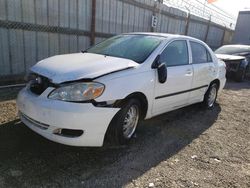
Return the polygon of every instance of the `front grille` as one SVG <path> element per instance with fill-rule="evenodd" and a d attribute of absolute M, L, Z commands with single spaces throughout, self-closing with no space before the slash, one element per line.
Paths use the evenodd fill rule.
<path fill-rule="evenodd" d="M 33 75 L 30 81 L 30 88 L 29 88 L 31 92 L 37 95 L 41 95 L 48 87 L 53 85 L 48 78 L 47 78 L 43 76 L 37 75 Z"/>
<path fill-rule="evenodd" d="M 43 130 L 47 130 L 49 127 L 49 125 L 42 123 L 31 118 L 20 112 L 20 114 L 21 118 L 22 118 L 32 124 L 32 125 L 37 127 Z"/>

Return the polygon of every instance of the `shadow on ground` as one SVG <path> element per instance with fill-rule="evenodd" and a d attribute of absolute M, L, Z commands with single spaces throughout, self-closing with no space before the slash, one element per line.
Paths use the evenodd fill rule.
<path fill-rule="evenodd" d="M 225 86 L 224 89 L 229 90 L 239 90 L 246 89 L 250 89 L 250 78 L 246 79 L 242 82 L 237 82 L 232 79 L 228 78 Z"/>
<path fill-rule="evenodd" d="M 10 122 L 0 125 L 0 186 L 9 187 L 32 187 L 41 185 L 46 186 L 59 187 L 63 186 L 106 187 L 120 187 L 137 178 L 162 161 L 167 159 L 181 150 L 202 134 L 215 122 L 222 108 L 217 104 L 213 110 L 204 110 L 198 104 L 174 111 L 146 121 L 138 128 L 138 132 L 135 138 L 128 147 L 113 148 L 105 146 L 101 148 L 92 148 L 70 147 L 51 142 L 36 134 L 27 128 L 18 120 Z"/>

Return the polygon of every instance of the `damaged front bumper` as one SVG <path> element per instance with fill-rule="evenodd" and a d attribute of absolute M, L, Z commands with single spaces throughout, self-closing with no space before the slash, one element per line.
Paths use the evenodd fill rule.
<path fill-rule="evenodd" d="M 77 103 L 67 102 L 56 100 L 52 100 L 47 98 L 48 94 L 55 88 L 49 87 L 40 95 L 36 95 L 31 92 L 27 87 L 21 90 L 18 96 L 17 101 L 17 105 L 21 121 L 31 129 L 37 133 L 48 139 L 62 144 L 74 146 L 102 146 L 104 139 L 106 131 L 112 119 L 119 110 L 119 108 L 115 108 L 97 107 L 90 103 Z"/>

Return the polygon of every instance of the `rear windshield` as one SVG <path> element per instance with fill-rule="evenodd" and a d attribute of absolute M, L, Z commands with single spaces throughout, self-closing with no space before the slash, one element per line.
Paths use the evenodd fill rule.
<path fill-rule="evenodd" d="M 236 46 L 223 46 L 219 48 L 214 52 L 217 54 L 226 54 L 231 55 L 239 53 L 250 52 L 250 45 L 249 47 L 247 46 L 240 46 L 234 45 Z"/>
<path fill-rule="evenodd" d="M 118 57 L 129 59 L 130 59 L 138 63 L 143 63 L 148 57 L 165 38 L 163 37 L 158 36 L 138 35 L 119 35 L 114 37 L 113 37 L 106 40 L 90 48 L 85 52 L 90 53 L 92 53 L 105 55 L 109 56 Z"/>

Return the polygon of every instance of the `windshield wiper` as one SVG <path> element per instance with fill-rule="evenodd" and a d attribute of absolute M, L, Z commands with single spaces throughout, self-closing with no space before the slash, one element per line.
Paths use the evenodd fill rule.
<path fill-rule="evenodd" d="M 87 53 L 87 50 L 81 50 L 82 53 Z"/>
<path fill-rule="evenodd" d="M 112 56 L 110 54 L 106 53 L 102 53 L 99 55 L 110 56 Z"/>

